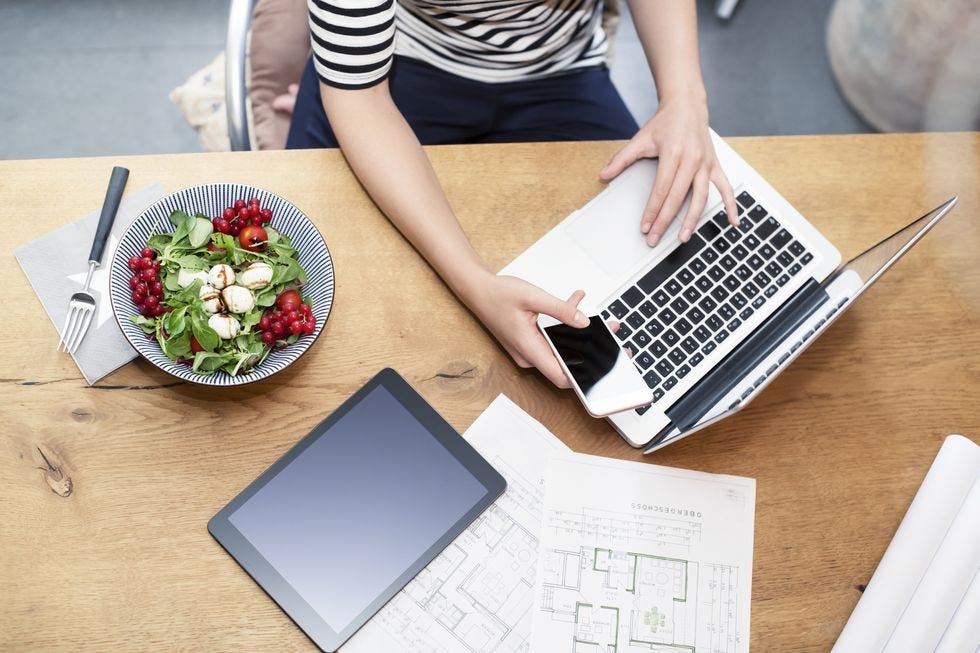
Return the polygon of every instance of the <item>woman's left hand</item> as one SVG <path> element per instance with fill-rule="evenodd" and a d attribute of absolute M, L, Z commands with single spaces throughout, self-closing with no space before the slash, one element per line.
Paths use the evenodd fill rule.
<path fill-rule="evenodd" d="M 690 98 L 671 98 L 664 101 L 653 118 L 643 126 L 629 142 L 616 153 L 599 175 L 603 181 L 610 181 L 639 158 L 658 158 L 659 162 L 654 186 L 642 216 L 640 227 L 651 247 L 657 244 L 679 211 L 689 190 L 693 190 L 691 200 L 680 231 L 680 239 L 685 242 L 690 238 L 707 201 L 709 183 L 713 183 L 721 194 L 730 223 L 737 226 L 738 220 L 732 188 L 717 159 L 709 132 L 706 101 L 698 97 Z"/>

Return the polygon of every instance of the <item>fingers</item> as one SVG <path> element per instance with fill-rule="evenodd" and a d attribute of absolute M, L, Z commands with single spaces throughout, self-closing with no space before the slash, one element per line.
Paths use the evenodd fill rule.
<path fill-rule="evenodd" d="M 542 336 L 538 333 L 535 341 L 529 343 L 524 352 L 524 357 L 558 388 L 565 389 L 571 387 L 569 381 L 554 354 Z"/>
<path fill-rule="evenodd" d="M 739 220 L 736 202 L 734 197 L 733 190 L 725 174 L 722 170 L 720 166 L 716 163 L 711 171 L 710 180 L 719 191 L 723 200 L 726 212 L 730 223 L 735 226 L 739 225 Z"/>
<path fill-rule="evenodd" d="M 702 169 L 695 174 L 693 182 L 691 200 L 688 210 L 684 218 L 680 232 L 680 241 L 687 242 L 690 238 L 694 230 L 707 202 L 709 177 L 706 171 Z"/>
<path fill-rule="evenodd" d="M 678 155 L 672 156 L 660 156 L 653 188 L 641 219 L 641 232 L 648 234 L 647 241 L 650 246 L 656 245 L 660 238 L 659 234 L 655 236 L 649 233 L 658 216 L 672 186 L 677 170 L 679 159 Z"/>
<path fill-rule="evenodd" d="M 613 156 L 604 168 L 600 171 L 599 176 L 602 181 L 609 181 L 617 176 L 630 165 L 638 159 L 656 155 L 646 150 L 643 146 L 634 141 L 630 141 Z"/>
<path fill-rule="evenodd" d="M 570 326 L 581 328 L 589 325 L 589 318 L 578 309 L 578 304 L 584 297 L 585 293 L 577 289 L 565 302 L 534 286 L 529 286 L 530 295 L 527 302 L 527 308 L 537 313 L 548 315 Z"/>
<path fill-rule="evenodd" d="M 648 244 L 654 246 L 662 237 L 677 214 L 700 166 L 700 162 L 692 158 L 683 162 L 672 182 L 670 188 L 650 229 L 647 239 Z"/>

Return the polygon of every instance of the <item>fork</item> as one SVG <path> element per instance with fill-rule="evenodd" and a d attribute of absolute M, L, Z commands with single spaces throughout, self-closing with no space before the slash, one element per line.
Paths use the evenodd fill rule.
<path fill-rule="evenodd" d="M 84 286 L 82 290 L 73 294 L 70 298 L 68 312 L 57 349 L 73 354 L 83 339 L 91 323 L 95 308 L 95 299 L 89 291 L 93 275 L 96 269 L 100 265 L 106 243 L 114 221 L 129 174 L 129 169 L 117 166 L 113 168 L 89 258 L 89 267 Z"/>

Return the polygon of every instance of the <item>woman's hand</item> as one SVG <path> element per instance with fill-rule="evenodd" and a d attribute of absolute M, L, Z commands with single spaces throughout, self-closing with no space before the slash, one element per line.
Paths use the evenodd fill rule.
<path fill-rule="evenodd" d="M 585 294 L 581 291 L 576 291 L 565 301 L 553 296 L 537 287 L 516 277 L 495 275 L 487 271 L 464 299 L 469 307 L 491 332 L 519 366 L 523 368 L 535 367 L 559 388 L 569 388 L 570 384 L 550 347 L 538 329 L 536 321 L 539 314 L 546 314 L 572 326 L 582 328 L 589 325 L 589 318 L 576 308 Z"/>
<path fill-rule="evenodd" d="M 689 239 L 705 207 L 708 195 L 708 184 L 712 182 L 721 194 L 730 223 L 737 226 L 738 220 L 732 189 L 718 162 L 708 129 L 708 115 L 706 102 L 698 97 L 679 97 L 664 100 L 654 117 L 621 149 L 616 153 L 599 175 L 604 182 L 613 179 L 639 158 L 659 158 L 659 163 L 653 189 L 642 216 L 640 227 L 651 247 L 657 244 L 677 214 L 689 190 L 692 189 L 691 202 L 680 231 L 680 239 L 685 242 Z"/>

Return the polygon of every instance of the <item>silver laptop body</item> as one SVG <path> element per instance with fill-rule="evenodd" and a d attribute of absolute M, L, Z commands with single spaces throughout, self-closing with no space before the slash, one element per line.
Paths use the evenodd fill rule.
<path fill-rule="evenodd" d="M 713 187 L 693 237 L 684 245 L 677 238 L 681 220 L 675 220 L 656 248 L 647 247 L 638 222 L 653 186 L 657 162 L 645 159 L 632 165 L 585 206 L 568 216 L 501 271 L 527 280 L 559 297 L 581 288 L 587 293 L 580 308 L 589 314 L 600 313 L 623 324 L 618 334 L 654 393 L 655 402 L 647 407 L 619 413 L 607 418 L 628 443 L 648 453 L 672 443 L 743 408 L 845 310 L 872 283 L 948 212 L 956 200 L 952 199 L 842 267 L 840 252 L 733 150 L 712 131 L 717 156 L 735 191 L 741 219 L 739 228 L 728 226 L 719 194 Z"/>

